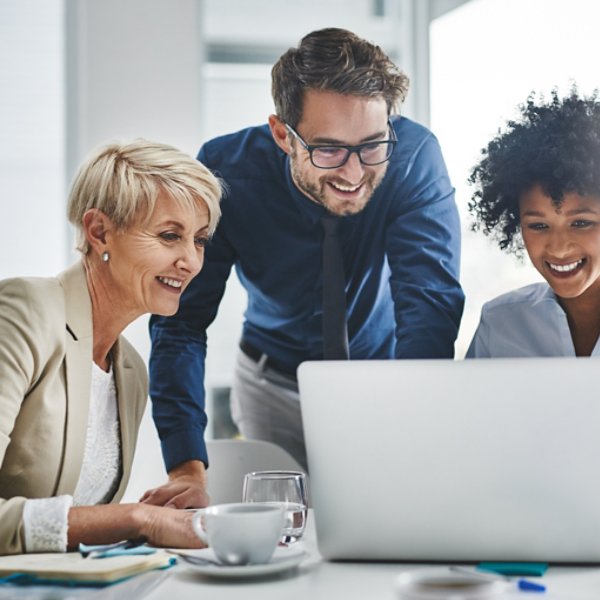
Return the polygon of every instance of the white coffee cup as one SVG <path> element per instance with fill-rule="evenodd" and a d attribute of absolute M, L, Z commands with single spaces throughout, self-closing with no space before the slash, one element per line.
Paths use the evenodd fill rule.
<path fill-rule="evenodd" d="M 211 547 L 220 561 L 225 564 L 232 565 L 259 564 L 268 562 L 271 558 L 282 534 L 284 519 L 284 512 L 280 506 L 260 503 L 234 503 L 210 506 L 195 513 L 192 520 L 192 525 L 195 533 L 203 542 Z"/>

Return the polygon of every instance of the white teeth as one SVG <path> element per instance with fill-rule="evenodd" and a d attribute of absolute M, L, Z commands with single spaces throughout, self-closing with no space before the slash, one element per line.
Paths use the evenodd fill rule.
<path fill-rule="evenodd" d="M 360 185 L 360 184 L 355 186 L 349 187 L 350 186 L 345 186 L 331 182 L 330 182 L 332 186 L 341 191 L 346 192 L 353 192 L 359 189 Z"/>
<path fill-rule="evenodd" d="M 583 263 L 583 258 L 568 264 L 562 265 L 555 264 L 551 263 L 548 263 L 551 268 L 559 272 L 569 272 L 575 269 Z"/>
<path fill-rule="evenodd" d="M 177 288 L 181 288 L 182 284 L 182 282 L 180 281 L 164 277 L 158 276 L 157 278 L 163 283 L 172 287 Z"/>

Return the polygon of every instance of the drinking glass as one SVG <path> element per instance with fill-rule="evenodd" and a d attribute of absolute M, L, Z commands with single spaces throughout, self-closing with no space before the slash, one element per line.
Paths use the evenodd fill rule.
<path fill-rule="evenodd" d="M 243 502 L 258 502 L 282 506 L 285 515 L 281 541 L 285 543 L 291 543 L 299 540 L 303 535 L 305 528 L 307 512 L 306 476 L 303 472 L 289 471 L 259 471 L 246 474 L 244 479 L 243 494 Z"/>

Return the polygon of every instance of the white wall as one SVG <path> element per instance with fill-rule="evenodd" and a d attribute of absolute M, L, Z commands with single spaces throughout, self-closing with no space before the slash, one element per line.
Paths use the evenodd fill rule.
<path fill-rule="evenodd" d="M 197 150 L 201 128 L 200 112 L 201 94 L 200 10 L 197 0 L 111 0 L 93 1 L 67 0 L 67 8 L 75 26 L 69 31 L 68 52 L 77 58 L 70 73 L 70 100 L 69 143 L 76 148 L 80 158 L 98 143 L 114 138 L 141 136 L 170 143 L 192 154 Z"/>
<path fill-rule="evenodd" d="M 327 27 L 340 27 L 349 29 L 366 38 L 375 40 L 389 50 L 398 48 L 401 43 L 395 36 L 397 29 L 396 20 L 403 4 L 407 0 L 386 0 L 386 18 L 375 15 L 373 9 L 376 3 L 370 0 L 204 0 L 207 40 L 211 42 L 251 45 L 279 45 L 285 48 L 297 45 L 301 37 L 312 30 Z"/>
<path fill-rule="evenodd" d="M 0 279 L 13 276 L 34 275 L 51 275 L 65 268 L 67 251 L 64 191 L 64 46 L 63 9 L 62 0 L 10 0 L 0 2 L 0 214 L 1 218 L 0 253 Z"/>

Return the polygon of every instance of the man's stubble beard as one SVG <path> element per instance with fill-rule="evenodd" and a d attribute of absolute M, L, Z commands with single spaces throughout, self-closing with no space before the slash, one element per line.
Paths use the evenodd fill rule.
<path fill-rule="evenodd" d="M 292 179 L 298 189 L 313 201 L 325 207 L 329 212 L 338 216 L 348 216 L 360 213 L 366 206 L 372 197 L 375 191 L 383 179 L 387 170 L 387 164 L 380 172 L 372 171 L 363 177 L 362 186 L 362 194 L 359 201 L 351 200 L 345 201 L 337 199 L 331 200 L 328 196 L 328 191 L 327 181 L 340 182 L 347 186 L 348 182 L 340 178 L 327 176 L 327 172 L 314 183 L 307 181 L 301 174 L 296 166 L 296 151 L 290 152 L 290 164 Z"/>

